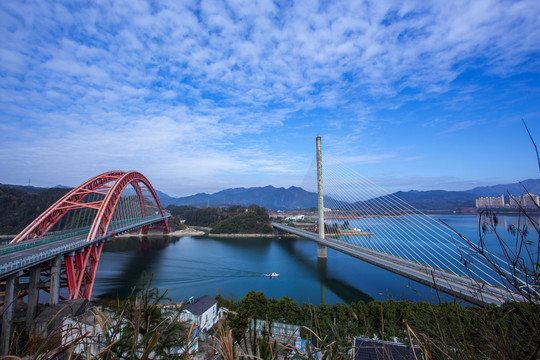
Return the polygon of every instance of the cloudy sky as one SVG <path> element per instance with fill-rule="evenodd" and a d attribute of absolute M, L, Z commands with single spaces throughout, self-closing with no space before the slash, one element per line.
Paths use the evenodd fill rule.
<path fill-rule="evenodd" d="M 99 173 L 112 169 L 137 170 L 146 175 L 156 188 L 174 196 L 216 191 L 231 187 L 301 185 L 314 158 L 316 136 L 321 134 L 326 163 L 339 162 L 390 190 L 429 189 L 459 190 L 540 177 L 536 156 L 521 119 L 525 121 L 540 144 L 540 0 L 511 1 L 478 0 L 470 1 L 267 1 L 263 0 L 203 1 L 30 1 L 8 0 L 0 2 L 0 183 L 74 186 Z"/>

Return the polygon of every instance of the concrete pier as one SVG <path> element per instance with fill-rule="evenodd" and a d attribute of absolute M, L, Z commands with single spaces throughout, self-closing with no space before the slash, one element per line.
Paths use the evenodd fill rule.
<path fill-rule="evenodd" d="M 26 328 L 28 332 L 30 332 L 35 318 L 38 306 L 39 294 L 41 278 L 40 279 L 41 271 L 41 265 L 38 264 L 30 269 L 30 276 L 29 280 L 27 308 L 26 319 Z"/>
<path fill-rule="evenodd" d="M 51 261 L 51 268 L 50 291 L 50 295 L 49 302 L 50 306 L 58 304 L 59 299 L 60 281 L 60 277 L 61 265 L 62 259 L 60 255 Z"/>
<path fill-rule="evenodd" d="M 12 275 L 6 279 L 6 286 L 4 300 L 4 305 L 2 309 L 2 329 L 0 345 L 0 355 L 6 355 L 8 354 L 11 336 L 12 324 L 14 310 L 16 298 L 15 293 L 16 288 L 15 286 L 19 275 L 15 274 L 16 275 Z"/>

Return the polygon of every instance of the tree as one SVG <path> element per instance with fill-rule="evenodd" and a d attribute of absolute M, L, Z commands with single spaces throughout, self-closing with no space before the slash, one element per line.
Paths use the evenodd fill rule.
<path fill-rule="evenodd" d="M 302 312 L 300 307 L 291 297 L 284 296 L 280 301 L 281 312 L 283 317 L 284 321 L 290 324 L 298 324 L 301 320 L 301 316 Z"/>
<path fill-rule="evenodd" d="M 261 318 L 263 321 L 266 314 L 267 301 L 263 292 L 262 291 L 256 292 L 252 290 L 247 293 L 245 297 L 240 300 L 238 315 L 246 319 L 251 318 Z"/>

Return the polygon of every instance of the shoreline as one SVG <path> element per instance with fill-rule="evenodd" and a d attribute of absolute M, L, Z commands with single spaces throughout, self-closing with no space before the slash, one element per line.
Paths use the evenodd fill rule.
<path fill-rule="evenodd" d="M 191 228 L 186 229 L 173 231 L 172 231 L 167 235 L 172 236 L 176 236 L 180 237 L 185 236 L 200 236 L 205 235 L 204 231 Z M 155 232 L 157 233 L 149 233 L 145 235 L 141 235 L 140 233 L 127 233 L 119 235 L 115 235 L 115 237 L 119 238 L 128 237 L 155 236 L 162 236 L 163 234 L 159 232 Z"/>
<path fill-rule="evenodd" d="M 170 236 L 200 236 L 205 235 L 205 232 L 204 231 L 191 228 L 187 228 L 189 229 L 177 230 L 169 233 Z"/>
<path fill-rule="evenodd" d="M 275 237 L 280 236 L 274 233 L 264 234 L 219 234 L 209 233 L 208 236 L 211 237 Z"/>
<path fill-rule="evenodd" d="M 274 237 L 280 237 L 284 236 L 291 237 L 295 237 L 295 234 L 286 234 L 288 235 L 272 233 L 264 234 L 259 233 L 249 234 L 233 233 L 235 234 L 222 234 L 208 233 L 209 228 L 206 229 L 207 231 L 200 230 L 200 228 L 189 228 L 187 229 L 172 231 L 169 234 L 169 236 L 181 237 L 184 236 L 199 236 L 220 237 L 263 237 L 267 238 Z M 137 233 L 123 233 L 125 234 L 115 235 L 116 238 L 139 237 L 143 235 Z M 0 235 L 0 240 L 9 240 L 13 239 L 17 235 Z M 145 236 L 161 236 L 163 233 L 150 233 Z"/>

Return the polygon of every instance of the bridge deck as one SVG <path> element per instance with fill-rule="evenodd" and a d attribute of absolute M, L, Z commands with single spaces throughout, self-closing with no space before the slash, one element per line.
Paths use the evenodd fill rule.
<path fill-rule="evenodd" d="M 86 241 L 88 230 L 77 229 L 73 233 L 67 233 L 50 235 L 35 239 L 26 241 L 20 243 L 4 245 L 0 247 L 0 279 L 1 279 L 25 269 L 50 260 L 57 256 L 77 251 L 95 243 L 103 241 L 107 241 L 113 236 L 111 231 L 105 236 L 97 238 L 92 241 Z M 142 227 L 162 220 L 162 216 L 153 216 L 140 219 L 137 223 L 128 224 L 115 230 L 115 234 L 117 235 L 138 229 Z"/>
<path fill-rule="evenodd" d="M 476 304 L 483 305 L 492 303 L 499 305 L 508 300 L 520 300 L 519 295 L 504 288 L 479 281 L 466 276 L 453 273 L 381 252 L 357 245 L 330 238 L 320 239 L 318 234 L 279 223 L 271 223 L 274 228 L 306 238 L 333 249 L 354 257 L 421 283 Z"/>

